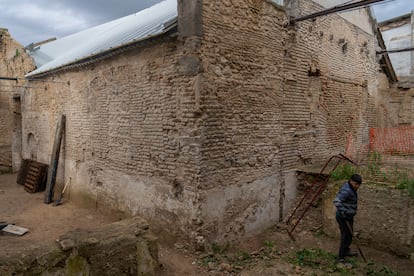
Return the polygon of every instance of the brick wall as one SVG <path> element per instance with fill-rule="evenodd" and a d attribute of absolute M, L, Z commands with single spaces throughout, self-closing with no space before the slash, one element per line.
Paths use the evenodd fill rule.
<path fill-rule="evenodd" d="M 283 69 L 284 44 L 286 43 L 286 33 L 283 27 L 285 17 L 283 12 L 267 1 L 203 1 L 203 9 L 204 37 L 201 57 L 203 62 L 205 83 L 201 105 L 205 115 L 202 128 L 204 140 L 202 147 L 201 179 L 202 187 L 201 195 L 204 200 L 202 218 L 204 222 L 205 235 L 226 238 L 241 236 L 257 231 L 261 227 L 266 227 L 279 218 L 280 182 L 282 178 L 280 149 L 283 142 L 282 129 L 282 102 L 283 76 L 286 72 Z"/>
<path fill-rule="evenodd" d="M 295 76 L 294 82 L 286 93 L 285 101 L 289 103 L 284 114 L 285 129 L 295 129 L 295 131 L 302 131 L 315 132 L 316 136 L 310 137 L 313 144 L 308 152 L 313 157 L 312 162 L 325 161 L 330 155 L 345 151 L 347 136 L 351 135 L 358 148 L 368 143 L 368 126 L 376 125 L 377 121 L 373 111 L 375 107 L 375 93 L 377 89 L 377 66 L 375 54 L 375 41 L 374 37 L 349 22 L 344 20 L 339 15 L 334 14 L 298 23 L 290 30 L 293 43 L 289 44 L 288 55 L 284 62 L 288 66 Z M 298 6 L 301 14 L 307 14 L 324 9 L 312 1 L 299 1 Z M 303 160 L 299 157 L 285 165 L 294 167 Z M 302 142 L 295 143 L 286 151 L 290 152 Z M 300 115 L 297 110 L 309 110 Z M 292 117 L 287 114 L 298 114 Z"/>
<path fill-rule="evenodd" d="M 202 195 L 205 199 L 203 213 L 206 223 L 207 235 L 213 233 L 223 237 L 249 234 L 280 219 L 288 206 L 282 201 L 289 201 L 295 194 L 290 191 L 296 182 L 289 182 L 291 171 L 300 166 L 325 162 L 331 155 L 345 152 L 349 136 L 353 139 L 354 145 L 358 150 L 369 143 L 369 127 L 377 125 L 376 100 L 378 69 L 375 53 L 375 37 L 335 14 L 300 23 L 291 27 L 286 26 L 287 21 L 284 11 L 269 1 L 211 1 L 203 0 L 204 39 L 202 49 L 202 58 L 205 82 L 201 106 L 204 111 L 201 173 Z M 297 6 L 303 15 L 323 8 L 312 1 L 298 1 Z"/>
<path fill-rule="evenodd" d="M 390 111 L 389 117 L 392 124 L 385 126 L 388 127 L 400 125 L 414 125 L 414 89 L 401 89 L 393 88 L 386 92 L 388 92 L 386 99 L 386 104 Z"/>
<path fill-rule="evenodd" d="M 12 166 L 12 150 L 13 146 L 16 147 L 15 152 L 21 152 L 21 137 L 13 137 L 13 130 L 16 130 L 16 125 L 19 129 L 20 125 L 18 125 L 20 108 L 19 109 L 20 102 L 13 100 L 13 95 L 20 92 L 24 83 L 20 78 L 18 81 L 0 80 L 0 165 L 8 166 Z M 3 77 L 22 78 L 26 72 L 34 68 L 34 66 L 31 58 L 27 56 L 23 48 L 20 44 L 10 37 L 8 30 L 0 28 L 0 76 Z M 19 160 L 15 160 L 18 164 L 14 164 L 15 169 L 19 166 Z"/>
<path fill-rule="evenodd" d="M 69 197 L 95 208 L 120 210 L 129 214 L 139 214 L 162 223 L 168 222 L 183 226 L 191 225 L 192 212 L 196 211 L 195 185 L 198 171 L 198 150 L 196 133 L 198 129 L 195 109 L 193 88 L 195 84 L 194 78 L 181 73 L 183 65 L 179 65 L 180 52 L 176 49 L 179 44 L 176 38 L 169 38 L 149 46 L 136 48 L 92 65 L 70 70 L 43 78 L 41 82 L 30 82 L 31 88 L 26 90 L 23 97 L 24 107 L 23 117 L 24 157 L 28 158 L 34 151 L 38 161 L 49 163 L 53 144 L 58 115 L 62 113 L 66 115 L 66 128 L 59 166 L 56 191 L 65 183 L 70 182 Z"/>

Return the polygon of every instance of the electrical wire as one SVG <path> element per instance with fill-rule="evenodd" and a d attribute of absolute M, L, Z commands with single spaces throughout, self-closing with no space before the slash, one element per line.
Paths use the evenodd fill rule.
<path fill-rule="evenodd" d="M 40 79 L 28 78 L 10 77 L 6 77 L 0 76 L 0 82 L 1 80 L 12 81 L 16 81 L 20 80 L 29 81 L 48 82 L 55 83 L 65 83 L 69 85 L 70 85 L 70 81 L 65 81 L 47 80 Z"/>
<path fill-rule="evenodd" d="M 16 85 L 1 85 L 0 83 L 0 87 L 3 87 L 1 88 L 6 87 L 21 88 L 36 88 L 32 86 Z"/>

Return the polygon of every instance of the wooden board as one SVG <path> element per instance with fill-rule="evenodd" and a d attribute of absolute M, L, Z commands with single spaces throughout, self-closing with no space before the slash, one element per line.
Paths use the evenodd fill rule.
<path fill-rule="evenodd" d="M 9 224 L 1 230 L 1 231 L 9 233 L 16 235 L 22 236 L 23 235 L 29 231 L 27 228 L 22 227 L 10 224 Z"/>

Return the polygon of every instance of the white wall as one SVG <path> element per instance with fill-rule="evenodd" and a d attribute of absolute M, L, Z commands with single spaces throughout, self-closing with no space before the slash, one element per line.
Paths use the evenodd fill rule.
<path fill-rule="evenodd" d="M 407 24 L 402 26 L 385 31 L 382 32 L 383 37 L 385 43 L 388 50 L 404 48 L 407 48 L 411 46 L 411 40 L 412 36 L 411 31 L 411 24 Z M 411 54 L 413 53 L 409 52 L 404 52 L 389 54 L 392 63 L 397 76 L 402 77 L 407 77 L 411 75 L 410 72 L 412 66 L 411 59 Z"/>
<path fill-rule="evenodd" d="M 369 34 L 373 34 L 372 28 L 372 24 L 370 23 L 368 13 L 366 9 L 363 8 L 359 9 L 350 11 L 346 11 L 339 13 L 339 15 L 350 22 L 359 27 Z M 335 6 L 343 4 L 349 2 L 349 0 L 312 0 L 315 2 L 321 5 L 326 8 L 331 8 Z"/>

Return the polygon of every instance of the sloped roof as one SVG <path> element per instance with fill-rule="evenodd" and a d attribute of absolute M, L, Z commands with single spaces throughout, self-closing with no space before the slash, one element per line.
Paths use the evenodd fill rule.
<path fill-rule="evenodd" d="M 164 33 L 176 26 L 177 18 L 177 0 L 164 0 L 158 4 L 136 13 L 91 28 L 36 47 L 32 49 L 28 49 L 30 55 L 34 58 L 37 68 L 25 76 L 28 77 L 40 74 L 76 63 L 126 45 L 147 39 Z"/>

